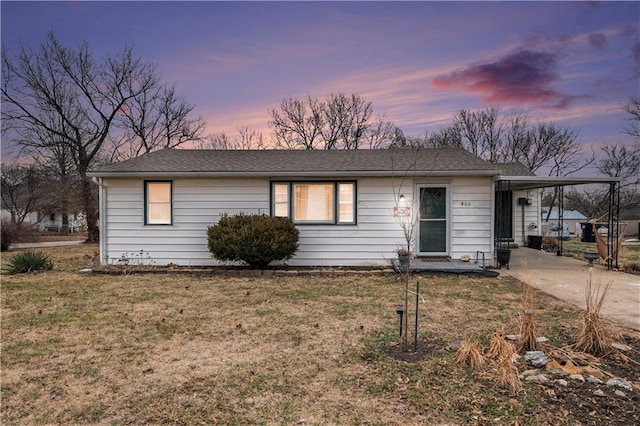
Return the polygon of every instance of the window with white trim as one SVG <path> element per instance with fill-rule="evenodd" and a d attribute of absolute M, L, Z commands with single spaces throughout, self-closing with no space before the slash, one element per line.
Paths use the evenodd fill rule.
<path fill-rule="evenodd" d="M 172 181 L 145 181 L 145 224 L 150 225 L 172 225 Z"/>
<path fill-rule="evenodd" d="M 325 224 L 352 225 L 356 223 L 356 183 L 352 181 L 344 182 L 309 181 L 307 182 L 273 182 L 271 192 L 271 210 L 273 216 L 289 217 L 297 224 Z"/>

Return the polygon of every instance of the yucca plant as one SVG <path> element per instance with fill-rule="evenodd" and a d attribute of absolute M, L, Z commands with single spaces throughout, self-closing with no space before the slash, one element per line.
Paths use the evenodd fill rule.
<path fill-rule="evenodd" d="M 8 259 L 7 264 L 3 269 L 10 273 L 24 273 L 42 270 L 51 270 L 53 267 L 53 262 L 48 256 L 41 252 L 37 251 L 23 251 L 15 254 Z"/>

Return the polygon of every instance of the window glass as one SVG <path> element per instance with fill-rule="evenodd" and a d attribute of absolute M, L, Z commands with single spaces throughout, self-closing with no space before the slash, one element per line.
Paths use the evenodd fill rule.
<path fill-rule="evenodd" d="M 354 223 L 354 201 L 355 197 L 354 184 L 352 183 L 341 183 L 338 185 L 339 209 L 339 217 L 338 219 L 339 223 Z"/>
<path fill-rule="evenodd" d="M 294 221 L 334 222 L 334 185 L 330 183 L 305 183 L 303 184 L 294 184 Z"/>
<path fill-rule="evenodd" d="M 171 182 L 147 182 L 146 190 L 147 202 L 146 210 L 147 214 L 147 224 L 171 224 Z"/>
<path fill-rule="evenodd" d="M 273 182 L 271 186 L 271 215 L 279 217 L 291 217 L 294 222 L 298 224 L 356 224 L 356 182 L 318 182 Z"/>
<path fill-rule="evenodd" d="M 273 185 L 273 202 L 274 204 L 273 208 L 274 216 L 279 217 L 289 217 L 289 185 L 285 183 L 277 183 Z"/>

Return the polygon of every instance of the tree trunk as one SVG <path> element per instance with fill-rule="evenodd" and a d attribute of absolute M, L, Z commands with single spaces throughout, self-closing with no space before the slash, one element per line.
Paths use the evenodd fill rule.
<path fill-rule="evenodd" d="M 91 243 L 97 243 L 99 240 L 99 228 L 98 224 L 99 212 L 92 182 L 88 177 L 84 176 L 81 181 L 81 191 L 85 217 L 87 228 L 87 238 L 86 242 Z"/>

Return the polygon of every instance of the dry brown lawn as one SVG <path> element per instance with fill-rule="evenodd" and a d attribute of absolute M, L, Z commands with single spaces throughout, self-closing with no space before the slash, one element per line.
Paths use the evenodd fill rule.
<path fill-rule="evenodd" d="M 572 420 L 559 409 L 550 410 L 543 404 L 544 390 L 532 385 L 516 397 L 489 380 L 478 379 L 468 367 L 455 362 L 455 351 L 446 350 L 450 340 L 469 338 L 482 342 L 502 326 L 516 331 L 523 286 L 502 278 L 420 277 L 424 302 L 420 304 L 419 355 L 403 357 L 398 348 L 398 319 L 395 309 L 402 302 L 402 287 L 397 275 L 250 277 L 168 273 L 113 275 L 81 274 L 76 271 L 92 264 L 97 246 L 85 246 L 44 249 L 56 262 L 53 272 L 1 276 L 2 386 L 1 424 L 171 424 L 487 424 L 545 424 Z M 542 333 L 561 345 L 577 334 L 577 313 L 572 307 L 542 295 L 537 296 Z"/>

